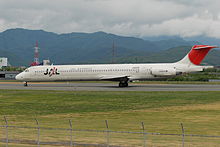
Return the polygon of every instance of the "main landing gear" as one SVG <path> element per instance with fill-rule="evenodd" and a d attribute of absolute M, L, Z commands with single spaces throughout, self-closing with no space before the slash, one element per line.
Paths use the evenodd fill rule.
<path fill-rule="evenodd" d="M 24 87 L 27 87 L 28 86 L 27 82 L 24 82 Z"/>
<path fill-rule="evenodd" d="M 128 81 L 120 81 L 119 86 L 120 87 L 128 87 Z"/>

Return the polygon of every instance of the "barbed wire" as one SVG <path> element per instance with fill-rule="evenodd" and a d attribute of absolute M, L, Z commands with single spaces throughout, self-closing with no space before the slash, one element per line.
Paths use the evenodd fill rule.
<path fill-rule="evenodd" d="M 0 128 L 12 128 L 29 129 L 36 129 L 40 128 L 38 129 L 49 130 L 54 130 L 69 131 L 71 130 L 77 132 L 90 132 L 105 133 L 107 132 L 111 133 L 128 134 L 137 134 L 154 135 L 175 136 L 182 136 L 183 134 L 171 133 L 157 133 L 143 132 L 139 132 L 125 131 L 121 131 L 105 130 L 99 130 L 83 129 L 78 129 L 62 128 L 58 128 L 42 127 L 38 127 L 22 126 L 4 125 L 0 125 Z M 184 134 L 185 135 L 183 136 L 199 137 L 216 138 L 220 138 L 220 136 L 216 135 L 212 135 L 196 134 Z"/>

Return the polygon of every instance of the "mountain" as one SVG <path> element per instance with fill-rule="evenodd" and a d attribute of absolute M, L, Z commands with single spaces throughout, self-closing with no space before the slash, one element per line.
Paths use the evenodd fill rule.
<path fill-rule="evenodd" d="M 167 50 L 163 50 L 159 52 L 150 54 L 151 55 L 139 56 L 135 56 L 124 58 L 122 57 L 118 59 L 118 62 L 124 63 L 125 62 L 131 62 L 136 63 L 134 62 L 141 63 L 161 63 L 159 62 L 166 63 L 171 63 L 179 61 L 190 51 L 191 47 L 192 46 L 181 46 L 177 47 L 171 48 Z M 220 65 L 220 50 L 214 50 L 216 49 L 212 50 L 211 50 L 209 54 L 207 54 L 207 55 L 202 63 L 205 64 L 216 65 Z"/>
<path fill-rule="evenodd" d="M 0 49 L 0 57 L 6 57 L 11 60 L 9 62 L 10 65 L 14 63 L 18 63 L 16 64 L 21 65 L 24 63 L 20 61 L 22 61 L 22 59 L 18 57 L 14 54 L 10 52 L 6 51 L 4 51 Z"/>
<path fill-rule="evenodd" d="M 197 44 L 201 44 L 201 43 L 194 41 L 187 41 L 181 38 L 177 37 L 176 38 L 168 39 L 164 40 L 152 41 L 157 44 L 157 45 L 161 50 L 165 50 L 170 48 L 182 46 L 191 46 Z"/>
<path fill-rule="evenodd" d="M 181 51 L 177 48 L 173 49 L 173 47 L 184 46 L 191 46 L 197 42 L 191 41 L 187 41 L 181 38 L 176 37 L 172 38 L 165 38 L 162 40 L 147 40 L 139 38 L 131 37 L 120 36 L 108 33 L 103 32 L 87 33 L 76 33 L 76 32 L 64 34 L 59 34 L 51 32 L 47 32 L 43 30 L 31 30 L 23 29 L 17 28 L 19 29 L 10 29 L 0 33 L 0 57 L 8 57 L 11 65 L 17 66 L 24 65 L 28 66 L 33 61 L 34 51 L 34 46 L 36 41 L 40 42 L 39 43 L 40 51 L 40 60 L 45 59 L 50 59 L 52 63 L 57 64 L 73 64 L 96 63 L 111 63 L 112 57 L 112 47 L 114 41 L 115 48 L 116 60 L 121 63 L 130 62 L 136 62 L 137 59 L 140 62 L 159 62 L 172 60 L 178 58 L 180 53 L 182 56 L 182 49 Z M 214 55 L 217 57 L 211 57 L 217 59 L 218 55 Z M 214 63 L 211 60 L 210 63 Z"/>
<path fill-rule="evenodd" d="M 152 42 L 137 38 L 131 37 L 127 37 L 119 36 L 112 34 L 108 34 L 103 32 L 87 33 L 79 33 L 59 34 L 48 32 L 41 30 L 12 29 L 0 33 L 0 50 L 10 53 L 4 56 L 8 57 L 12 65 L 28 65 L 32 62 L 33 58 L 34 51 L 34 47 L 36 40 L 39 42 L 40 50 L 40 59 L 50 59 L 53 63 L 58 64 L 72 64 L 77 63 L 108 62 L 111 60 L 112 45 L 113 41 L 117 50 L 117 56 L 124 56 L 145 54 L 152 51 L 152 49 L 159 50 L 159 48 Z M 12 53 L 17 56 L 15 58 L 8 55 Z M 18 62 L 13 62 L 17 60 Z"/>
<path fill-rule="evenodd" d="M 183 39 L 191 41 L 193 40 L 197 40 L 198 42 L 202 42 L 204 44 L 215 45 L 220 46 L 220 39 L 218 38 L 211 37 L 201 36 L 198 36 L 194 37 L 188 37 Z"/>
<path fill-rule="evenodd" d="M 181 46 L 181 44 L 184 45 L 186 45 L 186 41 L 190 44 L 200 44 L 215 45 L 220 46 L 220 39 L 218 38 L 203 36 L 186 37 L 183 38 L 178 36 L 146 36 L 148 37 L 143 37 L 144 40 L 154 41 L 154 42 L 158 41 L 162 42 L 165 41 L 165 42 L 169 40 L 170 42 L 171 40 L 174 46 L 177 41 L 178 43 L 178 45 Z"/>

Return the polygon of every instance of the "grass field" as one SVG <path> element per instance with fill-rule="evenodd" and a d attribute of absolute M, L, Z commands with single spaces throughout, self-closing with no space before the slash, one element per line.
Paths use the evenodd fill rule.
<path fill-rule="evenodd" d="M 197 134 L 220 135 L 220 92 L 89 92 L 51 91 L 40 91 L 8 90 L 0 90 L 0 115 L 3 119 L 0 119 L 0 125 L 4 125 L 3 116 L 7 116 L 10 125 L 35 126 L 34 118 L 38 119 L 42 127 L 65 128 L 69 128 L 68 119 L 73 120 L 73 129 L 88 129 L 105 130 L 105 124 L 104 120 L 108 120 L 110 129 L 120 131 L 141 131 L 141 127 L 140 122 L 144 121 L 146 130 L 149 132 L 172 133 L 181 133 L 180 123 L 183 123 L 187 134 Z M 51 131 L 44 134 L 48 139 L 55 138 L 53 135 L 60 133 Z M 22 135 L 27 138 L 31 136 L 29 131 L 28 131 Z M 19 136 L 19 133 L 13 133 L 13 136 Z M 85 134 L 82 134 L 84 140 L 86 140 Z M 166 140 L 173 140 L 170 138 L 163 138 Z M 218 141 L 212 141 L 212 143 L 218 143 Z M 159 138 L 157 142 L 162 142 Z"/>

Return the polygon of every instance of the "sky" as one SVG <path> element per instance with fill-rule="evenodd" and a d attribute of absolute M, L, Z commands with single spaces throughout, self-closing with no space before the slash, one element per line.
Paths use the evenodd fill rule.
<path fill-rule="evenodd" d="M 211 37 L 220 38 L 220 0 L 0 0 L 0 32 L 13 28 L 37 29 L 37 30 L 41 29 L 46 31 L 60 33 L 81 32 L 85 32 L 89 33 L 93 32 L 102 31 L 115 34 L 129 36 L 143 37 L 148 36 L 169 36 L 192 37 L 204 35 L 204 36 Z"/>

